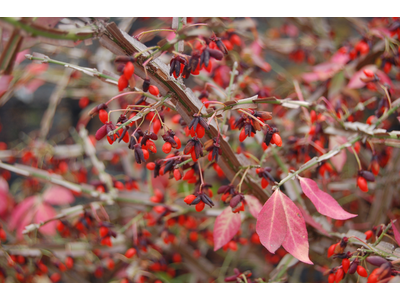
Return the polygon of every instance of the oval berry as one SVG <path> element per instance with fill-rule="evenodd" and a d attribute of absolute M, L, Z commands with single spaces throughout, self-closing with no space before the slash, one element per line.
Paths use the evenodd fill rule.
<path fill-rule="evenodd" d="M 158 96 L 159 94 L 159 90 L 157 86 L 151 85 L 150 84 L 149 90 L 150 94 L 155 95 L 153 96 Z"/>
<path fill-rule="evenodd" d="M 278 133 L 274 133 L 272 137 L 272 139 L 277 146 L 280 147 L 282 146 L 282 140 L 279 134 Z"/>
<path fill-rule="evenodd" d="M 123 91 L 127 86 L 128 88 L 128 81 L 124 75 L 121 75 L 118 81 L 118 87 L 119 91 Z"/>
<path fill-rule="evenodd" d="M 132 248 L 130 248 L 126 251 L 125 256 L 128 258 L 132 258 L 136 253 L 136 249 Z"/>
<path fill-rule="evenodd" d="M 99 112 L 99 117 L 100 121 L 104 124 L 108 122 L 108 114 L 106 110 L 102 109 Z"/>
<path fill-rule="evenodd" d="M 204 208 L 205 207 L 205 203 L 201 201 L 197 204 L 196 204 L 195 208 L 197 212 L 201 212 Z"/>
<path fill-rule="evenodd" d="M 149 170 L 154 170 L 156 165 L 155 164 L 154 162 L 149 162 L 151 163 L 147 163 L 146 168 Z"/>
<path fill-rule="evenodd" d="M 347 273 L 350 266 L 350 260 L 346 258 L 342 260 L 342 266 L 345 273 Z"/>
<path fill-rule="evenodd" d="M 239 141 L 242 142 L 246 139 L 247 135 L 246 136 L 245 130 L 243 127 L 242 129 L 239 136 Z"/>
<path fill-rule="evenodd" d="M 174 172 L 174 177 L 176 181 L 179 181 L 181 178 L 182 177 L 180 171 L 177 169 L 175 169 Z"/>
<path fill-rule="evenodd" d="M 162 147 L 162 151 L 167 154 L 171 152 L 172 146 L 169 142 L 166 142 Z"/>
<path fill-rule="evenodd" d="M 357 184 L 361 191 L 366 192 L 368 192 L 368 186 L 367 182 L 365 178 L 361 176 L 358 176 L 357 180 Z"/>
<path fill-rule="evenodd" d="M 365 268 L 359 265 L 357 267 L 357 273 L 362 277 L 367 277 L 368 275 L 368 274 Z"/>
<path fill-rule="evenodd" d="M 129 62 L 125 65 L 124 70 L 124 75 L 127 80 L 129 80 L 132 76 L 134 72 L 134 66 L 132 62 Z"/>

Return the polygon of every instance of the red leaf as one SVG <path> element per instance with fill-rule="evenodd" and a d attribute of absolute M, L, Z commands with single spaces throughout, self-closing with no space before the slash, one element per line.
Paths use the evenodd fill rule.
<path fill-rule="evenodd" d="M 48 205 L 43 203 L 44 204 L 39 205 L 37 209 L 37 212 L 35 216 L 34 221 L 36 223 L 42 223 L 40 222 L 46 221 L 56 216 L 56 212 L 52 207 Z M 38 229 L 44 234 L 51 235 L 55 235 L 56 233 L 56 222 L 49 222 L 49 223 L 43 226 Z"/>
<path fill-rule="evenodd" d="M 256 226 L 256 231 L 260 238 L 262 245 L 267 248 L 270 252 L 274 253 L 281 245 L 292 255 L 301 261 L 308 264 L 313 264 L 308 257 L 309 247 L 308 240 L 308 236 L 304 219 L 300 211 L 292 201 L 284 194 L 280 190 L 276 190 L 263 207 L 259 214 Z"/>
<path fill-rule="evenodd" d="M 260 211 L 261 211 L 262 207 L 262 205 L 259 200 L 255 197 L 251 195 L 245 195 L 245 200 L 249 208 L 250 213 L 257 219 Z"/>
<path fill-rule="evenodd" d="M 400 233 L 396 226 L 395 226 L 393 221 L 391 220 L 392 227 L 395 239 L 398 245 L 400 246 Z"/>
<path fill-rule="evenodd" d="M 214 251 L 216 251 L 229 242 L 240 229 L 241 221 L 241 217 L 239 213 L 233 213 L 231 207 L 226 207 L 221 214 L 217 217 L 215 221 L 213 234 L 214 240 Z"/>
<path fill-rule="evenodd" d="M 287 223 L 285 218 L 285 214 L 282 206 L 282 202 L 281 198 L 286 195 L 277 190 L 271 196 L 264 205 L 259 214 L 257 219 L 256 230 L 257 234 L 259 235 L 261 244 L 270 252 L 273 253 L 281 246 L 286 236 L 287 230 Z"/>
<path fill-rule="evenodd" d="M 9 225 L 9 229 L 12 230 L 17 229 L 22 219 L 24 218 L 28 211 L 33 211 L 33 207 L 37 198 L 36 196 L 31 196 L 22 201 L 21 203 L 16 206 L 11 215 L 8 225 Z"/>
<path fill-rule="evenodd" d="M 63 187 L 57 186 L 52 186 L 44 192 L 43 197 L 44 201 L 49 204 L 56 205 L 62 205 L 69 204 L 74 202 L 74 197 L 71 191 Z"/>
<path fill-rule="evenodd" d="M 305 178 L 299 176 L 300 183 L 303 191 L 305 195 L 309 198 L 316 208 L 318 212 L 324 215 L 334 219 L 341 220 L 346 220 L 357 216 L 358 215 L 348 213 L 339 205 L 335 199 L 328 194 L 319 189 L 317 184 L 313 180 Z"/>

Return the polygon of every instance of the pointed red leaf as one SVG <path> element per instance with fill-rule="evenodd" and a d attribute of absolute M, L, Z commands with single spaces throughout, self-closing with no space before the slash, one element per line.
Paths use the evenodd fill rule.
<path fill-rule="evenodd" d="M 391 221 L 392 227 L 395 239 L 398 245 L 400 246 L 400 233 L 399 231 L 392 220 Z"/>
<path fill-rule="evenodd" d="M 70 203 L 74 202 L 74 197 L 71 191 L 63 187 L 57 186 L 52 186 L 44 192 L 43 197 L 44 201 L 49 204 L 56 205 L 61 205 L 70 204 Z"/>
<path fill-rule="evenodd" d="M 255 197 L 251 195 L 245 195 L 245 200 L 249 208 L 250 213 L 257 219 L 260 211 L 261 211 L 262 207 L 262 205 L 259 200 Z"/>
<path fill-rule="evenodd" d="M 256 231 L 260 238 L 261 243 L 269 252 L 274 253 L 282 244 L 285 238 L 287 230 L 287 226 L 284 211 L 282 206 L 281 199 L 283 196 L 287 197 L 283 193 L 278 190 L 276 190 L 267 201 L 262 208 L 258 216 L 256 226 Z"/>
<path fill-rule="evenodd" d="M 231 207 L 227 206 L 223 211 L 216 219 L 215 221 L 213 234 L 214 240 L 214 251 L 216 251 L 229 242 L 240 229 L 241 221 L 241 217 L 239 213 L 233 213 Z"/>
<path fill-rule="evenodd" d="M 300 211 L 292 201 L 284 194 L 280 190 L 276 190 L 263 207 L 258 216 L 256 227 L 256 231 L 260 238 L 261 243 L 271 252 L 274 253 L 281 245 L 292 255 L 304 263 L 313 264 L 308 257 L 309 248 L 308 239 L 305 222 Z"/>
<path fill-rule="evenodd" d="M 316 208 L 318 212 L 324 215 L 337 220 L 346 220 L 357 216 L 357 215 L 346 212 L 338 203 L 333 197 L 319 189 L 317 183 L 311 179 L 305 178 L 299 176 L 300 183 L 303 191 L 305 195 L 309 198 Z"/>
<path fill-rule="evenodd" d="M 282 206 L 284 210 L 287 224 L 287 233 L 285 239 L 282 244 L 283 248 L 296 258 L 301 261 L 308 264 L 313 264 L 308 256 L 309 252 L 308 234 L 306 228 L 305 221 L 298 207 L 294 204 L 292 200 L 282 193 Z"/>

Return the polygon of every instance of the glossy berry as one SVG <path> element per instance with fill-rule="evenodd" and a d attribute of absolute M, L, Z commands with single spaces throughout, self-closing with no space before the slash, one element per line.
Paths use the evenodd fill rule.
<path fill-rule="evenodd" d="M 366 192 L 368 192 L 368 186 L 367 182 L 365 178 L 361 176 L 358 176 L 357 180 L 357 184 L 361 191 Z"/>
<path fill-rule="evenodd" d="M 154 170 L 156 166 L 154 162 L 150 162 L 146 164 L 146 168 L 149 170 Z"/>
<path fill-rule="evenodd" d="M 357 267 L 357 272 L 360 276 L 365 277 L 369 276 L 368 275 L 368 274 L 365 268 L 359 265 Z"/>
<path fill-rule="evenodd" d="M 341 268 L 337 270 L 335 277 L 335 281 L 333 282 L 338 283 L 343 279 L 344 275 L 344 272 L 342 268 Z"/>
<path fill-rule="evenodd" d="M 104 124 L 108 122 L 108 114 L 106 110 L 103 109 L 99 111 L 99 117 L 100 121 Z"/>
<path fill-rule="evenodd" d="M 102 238 L 103 237 L 107 235 L 109 231 L 107 227 L 102 226 L 101 228 L 100 226 L 99 233 Z"/>
<path fill-rule="evenodd" d="M 328 258 L 332 256 L 333 255 L 337 244 L 335 244 L 331 245 L 328 249 Z"/>
<path fill-rule="evenodd" d="M 274 133 L 272 137 L 272 139 L 274 143 L 275 144 L 279 147 L 283 146 L 282 145 L 282 140 L 279 134 L 278 133 Z"/>
<path fill-rule="evenodd" d="M 72 269 L 74 264 L 74 261 L 72 257 L 67 257 L 65 261 L 65 265 L 68 269 Z"/>
<path fill-rule="evenodd" d="M 136 253 L 137 252 L 135 248 L 130 248 L 126 251 L 125 256 L 128 258 L 132 258 Z"/>
<path fill-rule="evenodd" d="M 118 87 L 119 91 L 123 91 L 127 86 L 128 88 L 128 81 L 125 76 L 126 75 L 121 75 L 118 81 Z"/>
<path fill-rule="evenodd" d="M 342 267 L 345 273 L 347 273 L 350 266 L 350 260 L 346 258 L 342 260 Z"/>
<path fill-rule="evenodd" d="M 162 151 L 167 154 L 171 152 L 172 146 L 169 142 L 166 142 L 162 147 Z"/>
<path fill-rule="evenodd" d="M 58 273 L 53 273 L 50 277 L 51 281 L 54 283 L 56 283 L 60 281 L 61 279 L 61 275 Z"/>
<path fill-rule="evenodd" d="M 150 94 L 155 95 L 153 96 L 158 96 L 159 94 L 159 90 L 157 86 L 151 85 L 150 84 L 149 90 Z"/>
<path fill-rule="evenodd" d="M 261 185 L 264 190 L 269 184 L 268 180 L 267 180 L 264 178 L 262 178 L 261 181 Z"/>
<path fill-rule="evenodd" d="M 368 240 L 373 236 L 373 231 L 371 230 L 369 230 L 365 232 L 365 239 Z"/>
<path fill-rule="evenodd" d="M 328 282 L 330 283 L 334 283 L 335 279 L 335 273 L 330 273 L 328 277 Z"/>
<path fill-rule="evenodd" d="M 153 130 L 155 134 L 159 134 L 158 133 L 161 128 L 161 123 L 159 119 L 158 118 L 154 120 L 153 125 Z"/>
<path fill-rule="evenodd" d="M 196 211 L 201 212 L 205 207 L 205 203 L 202 201 L 200 201 L 195 207 Z"/>
<path fill-rule="evenodd" d="M 243 127 L 242 129 L 239 136 L 239 141 L 242 142 L 246 139 L 247 135 L 246 136 L 245 130 Z"/>
<path fill-rule="evenodd" d="M 79 103 L 79 107 L 82 109 L 84 109 L 90 102 L 89 98 L 85 97 L 81 97 L 83 98 L 80 98 Z"/>
<path fill-rule="evenodd" d="M 174 177 L 176 181 L 179 181 L 182 177 L 180 171 L 177 169 L 175 169 L 173 175 L 174 173 Z"/>
<path fill-rule="evenodd" d="M 184 202 L 190 205 L 196 198 L 196 196 L 194 195 L 189 195 L 185 197 Z"/>
<path fill-rule="evenodd" d="M 134 72 L 134 66 L 132 62 L 129 62 L 125 65 L 124 70 L 124 75 L 127 80 L 129 80 L 132 76 Z"/>
<path fill-rule="evenodd" d="M 368 69 L 364 69 L 363 71 L 366 76 L 371 78 L 374 77 L 374 72 Z"/>

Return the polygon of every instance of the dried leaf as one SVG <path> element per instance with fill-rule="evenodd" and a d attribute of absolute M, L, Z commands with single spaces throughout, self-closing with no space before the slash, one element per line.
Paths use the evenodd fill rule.
<path fill-rule="evenodd" d="M 213 234 L 214 240 L 214 251 L 216 251 L 230 241 L 239 230 L 241 223 L 241 218 L 239 213 L 233 213 L 231 207 L 226 207 L 221 214 L 217 217 L 215 221 Z"/>
<path fill-rule="evenodd" d="M 326 216 L 339 220 L 346 220 L 357 216 L 358 215 L 351 214 L 345 211 L 338 203 L 335 199 L 328 194 L 319 189 L 315 181 L 311 180 L 312 179 L 304 178 L 299 176 L 300 184 L 304 193 L 309 198 L 316 208 L 318 212 Z"/>
<path fill-rule="evenodd" d="M 304 219 L 300 211 L 294 203 L 284 194 L 280 190 L 276 190 L 263 207 L 258 216 L 256 227 L 256 231 L 260 238 L 261 243 L 271 252 L 274 253 L 282 245 L 288 252 L 301 261 L 308 264 L 313 264 L 308 257 L 309 247 L 308 240 L 308 236 Z"/>

